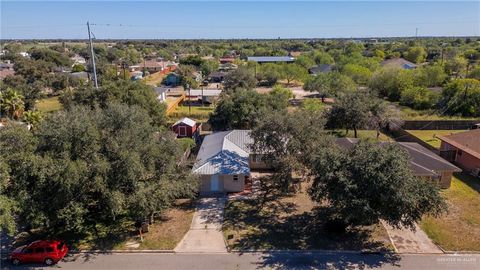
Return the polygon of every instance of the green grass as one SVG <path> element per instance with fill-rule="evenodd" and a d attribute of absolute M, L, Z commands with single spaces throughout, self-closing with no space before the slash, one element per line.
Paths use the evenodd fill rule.
<path fill-rule="evenodd" d="M 94 225 L 97 231 L 95 234 L 93 229 L 84 234 L 63 233 L 52 235 L 48 232 L 37 229 L 30 234 L 23 232 L 16 236 L 13 246 L 17 247 L 39 239 L 53 238 L 65 240 L 70 249 L 114 250 L 139 249 L 159 249 L 170 250 L 174 248 L 181 240 L 190 227 L 194 212 L 195 207 L 193 201 L 188 199 L 181 199 L 176 202 L 174 206 L 164 212 L 160 217 L 156 217 L 155 223 L 149 226 L 149 232 L 143 234 L 144 241 L 142 243 L 137 231 L 134 227 L 134 221 L 123 219 L 119 219 L 109 226 L 98 224 Z M 141 245 L 137 248 L 126 247 L 127 242 L 137 242 Z"/>
<path fill-rule="evenodd" d="M 454 176 L 452 182 L 452 186 L 448 189 L 441 192 L 446 199 L 449 205 L 449 213 L 437 218 L 428 216 L 423 218 L 420 224 L 421 227 L 433 241 L 446 250 L 455 251 L 480 251 L 480 179 L 462 173 Z"/>
<path fill-rule="evenodd" d="M 434 110 L 417 110 L 404 106 L 398 105 L 398 103 L 395 103 L 396 106 L 400 108 L 401 112 L 402 119 L 407 120 L 468 120 L 477 119 L 479 118 L 472 117 L 452 116 L 446 115 L 442 115 L 438 112 Z"/>
<path fill-rule="evenodd" d="M 173 120 L 177 119 L 184 117 L 188 117 L 200 122 L 205 122 L 209 119 L 210 113 L 214 112 L 214 107 L 212 106 L 207 106 L 203 107 L 199 106 L 191 106 L 191 112 L 189 111 L 189 107 L 187 106 L 178 106 L 174 112 L 169 115 L 169 117 Z"/>
<path fill-rule="evenodd" d="M 38 100 L 36 104 L 36 109 L 41 112 L 44 113 L 48 113 L 60 110 L 64 107 L 63 106 L 60 102 L 58 97 L 48 97 L 50 98 L 46 98 Z"/>
<path fill-rule="evenodd" d="M 466 131 L 464 130 L 405 130 L 409 133 L 436 148 L 440 148 L 441 144 L 441 141 L 435 136 L 445 136 Z"/>
<path fill-rule="evenodd" d="M 377 139 L 377 135 L 375 130 L 358 130 L 357 133 L 357 137 L 361 139 Z M 333 129 L 332 134 L 338 137 L 348 137 L 353 138 L 354 134 L 353 130 L 350 130 L 347 134 L 345 130 L 334 130 Z M 383 133 L 380 133 L 380 135 L 378 138 L 379 141 L 388 141 L 392 139 Z"/>

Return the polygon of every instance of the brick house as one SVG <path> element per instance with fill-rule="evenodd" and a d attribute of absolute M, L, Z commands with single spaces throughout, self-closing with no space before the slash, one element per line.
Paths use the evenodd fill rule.
<path fill-rule="evenodd" d="M 441 140 L 440 154 L 442 157 L 456 164 L 460 167 L 469 172 L 479 177 L 480 177 L 480 129 L 474 129 L 468 131 L 450 135 L 446 136 L 441 136 L 437 137 Z"/>

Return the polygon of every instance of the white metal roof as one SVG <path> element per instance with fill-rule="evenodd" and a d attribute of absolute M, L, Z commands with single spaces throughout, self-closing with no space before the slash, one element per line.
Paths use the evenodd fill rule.
<path fill-rule="evenodd" d="M 253 142 L 253 140 L 250 136 L 250 130 L 233 130 L 214 133 L 205 137 L 197 156 L 197 160 L 192 169 L 193 173 L 206 175 L 221 174 L 235 175 L 236 174 L 243 174 L 247 175 L 250 173 L 250 169 L 248 159 L 250 152 L 250 146 Z"/>
<path fill-rule="evenodd" d="M 196 121 L 186 117 L 185 117 L 181 119 L 176 122 L 175 122 L 173 126 L 177 125 L 181 123 L 183 123 L 187 125 L 192 127 L 196 125 Z"/>

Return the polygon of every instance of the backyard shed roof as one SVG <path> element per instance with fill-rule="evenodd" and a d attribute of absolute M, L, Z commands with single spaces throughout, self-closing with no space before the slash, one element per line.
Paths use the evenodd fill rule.
<path fill-rule="evenodd" d="M 181 119 L 174 123 L 173 126 L 175 126 L 182 123 L 187 125 L 191 127 L 195 126 L 196 124 L 195 120 L 190 119 L 190 118 L 185 117 Z"/>

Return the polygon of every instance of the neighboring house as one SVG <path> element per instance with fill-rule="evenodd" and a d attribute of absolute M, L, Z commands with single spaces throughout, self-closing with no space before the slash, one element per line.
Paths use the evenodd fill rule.
<path fill-rule="evenodd" d="M 174 87 L 178 86 L 180 83 L 180 75 L 176 73 L 172 72 L 167 75 L 165 79 L 165 85 L 169 86 Z"/>
<path fill-rule="evenodd" d="M 233 62 L 235 61 L 235 57 L 231 56 L 226 56 L 219 59 L 220 64 L 234 63 Z"/>
<path fill-rule="evenodd" d="M 238 66 L 232 63 L 227 63 L 223 64 L 220 64 L 218 70 L 218 71 L 225 72 L 226 72 L 237 69 L 238 67 Z"/>
<path fill-rule="evenodd" d="M 218 83 L 219 83 L 223 81 L 226 75 L 226 73 L 221 71 L 215 71 L 217 72 L 213 72 L 209 75 L 209 79 L 211 82 Z"/>
<path fill-rule="evenodd" d="M 429 179 L 435 181 L 442 188 L 449 188 L 451 183 L 451 179 L 454 172 L 460 172 L 461 169 L 422 146 L 417 143 L 407 142 L 394 142 L 397 144 L 408 152 L 410 156 L 410 167 L 416 176 Z M 336 143 L 340 146 L 347 149 L 351 149 L 360 140 L 355 138 L 338 138 Z M 390 143 L 392 142 L 384 142 L 381 144 Z"/>
<path fill-rule="evenodd" d="M 4 63 L 0 63 L 0 80 L 2 80 L 6 77 L 9 76 L 13 76 L 15 73 L 13 66 L 15 65 L 8 60 Z"/>
<path fill-rule="evenodd" d="M 214 133 L 205 137 L 198 153 L 196 161 L 192 169 L 193 174 L 200 175 L 200 193 L 216 193 L 239 192 L 244 191 L 246 183 L 250 182 L 250 175 L 251 169 L 259 168 L 266 168 L 265 163 L 256 155 L 250 150 L 250 145 L 254 143 L 250 135 L 250 130 L 233 130 Z"/>
<path fill-rule="evenodd" d="M 320 64 L 322 65 L 317 65 L 309 69 L 308 70 L 309 74 L 316 75 L 322 73 L 328 73 L 332 71 L 332 67 L 334 66 L 327 64 Z"/>
<path fill-rule="evenodd" d="M 210 104 L 214 103 L 214 101 L 218 99 L 223 90 L 220 89 L 191 89 L 187 91 L 186 90 L 186 94 L 189 99 L 195 99 L 202 100 L 203 103 L 210 103 Z"/>
<path fill-rule="evenodd" d="M 250 56 L 252 57 L 247 57 L 247 61 L 251 61 L 256 62 L 260 64 L 267 63 L 293 63 L 295 60 L 295 58 L 290 56 Z"/>
<path fill-rule="evenodd" d="M 141 71 L 134 71 L 130 73 L 131 77 L 131 81 L 132 80 L 134 81 L 139 80 L 143 78 L 143 72 Z"/>
<path fill-rule="evenodd" d="M 70 73 L 70 76 L 82 79 L 88 81 L 90 78 L 89 73 L 84 71 L 80 72 L 76 72 Z"/>
<path fill-rule="evenodd" d="M 157 99 L 161 102 L 165 102 L 167 97 L 166 96 L 167 92 L 171 91 L 170 90 L 170 88 L 166 87 L 154 87 L 154 90 L 158 96 L 157 95 Z"/>
<path fill-rule="evenodd" d="M 28 57 L 26 58 L 30 57 L 30 54 L 26 52 L 20 52 L 19 55 L 21 55 L 23 57 Z"/>
<path fill-rule="evenodd" d="M 195 137 L 196 133 L 200 132 L 200 123 L 198 123 L 194 120 L 186 117 L 184 117 L 173 124 L 171 128 L 173 132 L 177 135 L 177 138 L 187 138 L 185 137 L 191 138 Z"/>
<path fill-rule="evenodd" d="M 71 62 L 73 62 L 72 67 L 75 65 L 85 65 L 86 63 L 86 59 L 83 57 L 77 54 L 76 54 L 72 57 L 69 58 L 73 61 Z"/>
<path fill-rule="evenodd" d="M 409 61 L 402 58 L 394 58 L 385 60 L 381 63 L 381 66 L 385 67 L 389 67 L 405 69 L 413 69 L 417 68 L 417 65 Z"/>
<path fill-rule="evenodd" d="M 446 136 L 437 136 L 441 140 L 440 155 L 446 159 L 456 164 L 465 170 L 468 171 L 477 176 L 480 177 L 480 129 L 475 129 L 463 132 Z"/>
<path fill-rule="evenodd" d="M 171 61 L 163 61 L 163 59 L 159 58 L 156 59 L 144 61 L 135 65 L 133 65 L 129 67 L 130 71 L 143 71 L 145 70 L 151 73 L 168 70 L 168 71 L 172 71 L 176 69 L 176 63 L 175 63 Z"/>
<path fill-rule="evenodd" d="M 8 76 L 12 76 L 15 75 L 15 71 L 14 70 L 10 70 L 6 69 L 4 70 L 0 70 L 0 80 L 2 80 Z"/>

